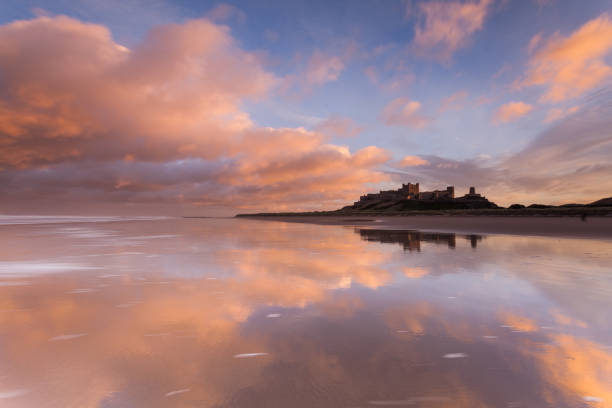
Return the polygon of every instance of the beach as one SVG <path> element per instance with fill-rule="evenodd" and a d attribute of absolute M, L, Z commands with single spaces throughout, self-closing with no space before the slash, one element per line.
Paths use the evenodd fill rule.
<path fill-rule="evenodd" d="M 451 232 L 469 234 L 502 234 L 536 236 L 550 236 L 582 238 L 612 239 L 612 217 L 588 217 L 583 220 L 579 217 L 575 217 L 501 216 L 440 216 L 436 215 L 426 216 L 302 216 L 275 216 L 271 215 L 261 216 L 242 216 L 246 218 L 270 221 L 308 223 L 324 225 L 370 226 L 374 228 L 429 231 L 436 232 Z"/>

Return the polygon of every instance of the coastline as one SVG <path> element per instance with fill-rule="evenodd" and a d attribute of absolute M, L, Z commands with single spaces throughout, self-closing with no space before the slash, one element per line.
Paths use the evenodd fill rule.
<path fill-rule="evenodd" d="M 587 217 L 584 221 L 579 217 L 557 217 L 532 215 L 528 216 L 507 216 L 423 215 L 399 216 L 356 214 L 352 215 L 272 215 L 251 215 L 241 214 L 239 218 L 268 221 L 306 223 L 322 225 L 339 225 L 380 229 L 409 230 L 469 234 L 495 234 L 568 237 L 612 240 L 612 217 Z"/>

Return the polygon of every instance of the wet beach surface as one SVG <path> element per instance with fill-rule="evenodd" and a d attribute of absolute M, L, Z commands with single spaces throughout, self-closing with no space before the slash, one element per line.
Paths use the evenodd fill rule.
<path fill-rule="evenodd" d="M 575 216 L 534 216 L 462 215 L 399 215 L 393 216 L 375 215 L 348 215 L 342 216 L 328 215 L 324 216 L 312 215 L 294 215 L 290 216 L 272 215 L 261 216 L 255 215 L 242 215 L 246 219 L 319 224 L 320 225 L 342 225 L 363 226 L 372 225 L 377 228 L 447 232 L 474 234 L 502 234 L 526 236 L 549 236 L 591 238 L 612 240 L 612 216 L 589 216 L 584 218 Z"/>
<path fill-rule="evenodd" d="M 0 407 L 378 407 L 382 406 L 435 407 L 612 407 L 612 243 L 607 239 L 427 232 L 372 225 L 321 225 L 237 219 L 22 219 L 19 224 L 4 218 L 0 230 Z"/>

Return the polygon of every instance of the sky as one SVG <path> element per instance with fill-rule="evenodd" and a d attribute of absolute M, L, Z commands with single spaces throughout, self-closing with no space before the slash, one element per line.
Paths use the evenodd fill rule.
<path fill-rule="evenodd" d="M 231 215 L 239 212 L 335 209 L 355 202 L 362 193 L 400 187 L 401 183 L 420 182 L 422 191 L 454 185 L 458 195 L 472 186 L 501 206 L 516 203 L 587 203 L 612 194 L 612 0 L 570 1 L 559 0 L 343 1 L 271 1 L 229 2 L 145 0 L 3 0 L 0 9 L 0 213 Z"/>

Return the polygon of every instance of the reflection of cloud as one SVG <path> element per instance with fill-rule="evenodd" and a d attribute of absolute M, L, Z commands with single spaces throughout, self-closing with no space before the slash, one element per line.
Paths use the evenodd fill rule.
<path fill-rule="evenodd" d="M 584 322 L 580 320 L 575 319 L 560 312 L 560 311 L 555 310 L 551 312 L 555 321 L 559 324 L 569 326 L 575 326 L 583 328 L 587 328 L 587 324 Z"/>
<path fill-rule="evenodd" d="M 609 380 L 612 355 L 597 343 L 560 333 L 568 327 L 517 334 L 498 326 L 510 322 L 517 328 L 528 328 L 543 315 L 573 325 L 578 323 L 572 312 L 538 308 L 544 289 L 513 292 L 524 280 L 567 288 L 583 307 L 589 300 L 576 296 L 576 285 L 593 285 L 597 291 L 582 289 L 577 293 L 607 295 L 606 289 L 592 280 L 576 281 L 576 266 L 593 271 L 598 264 L 604 277 L 611 257 L 606 242 L 503 236 L 487 238 L 477 258 L 470 249 L 449 251 L 443 245 L 417 255 L 401 253 L 399 247 L 374 245 L 347 228 L 234 220 L 182 221 L 176 237 L 162 235 L 175 220 L 157 226 L 164 232 L 153 231 L 146 249 L 162 253 L 154 264 L 143 264 L 144 257 L 134 257 L 135 270 L 118 278 L 103 278 L 108 285 L 94 294 L 64 295 L 76 285 L 100 281 L 98 275 L 73 274 L 50 278 L 42 276 L 25 290 L 3 289 L 0 308 L 5 370 L 11 373 L 8 390 L 31 389 L 36 391 L 2 403 L 10 407 L 49 405 L 94 407 L 190 405 L 192 401 L 207 406 L 295 406 L 337 407 L 355 401 L 436 405 L 450 401 L 457 407 L 505 406 L 520 391 L 525 406 L 572 407 L 581 396 L 601 397 L 603 405 L 610 401 Z M 121 253 L 130 248 L 126 241 L 155 224 L 129 222 L 91 227 L 105 231 L 113 229 Z M 379 288 L 393 281 L 386 268 L 399 260 L 410 276 L 431 269 L 435 279 L 400 280 L 393 287 Z M 498 303 L 529 304 L 528 315 L 496 313 Z M 0 246 L 3 256 L 33 245 L 29 239 L 14 247 Z M 82 242 L 65 233 L 56 252 L 65 254 L 66 242 Z M 185 279 L 177 278 L 177 271 L 194 268 L 200 273 Z M 447 243 L 448 234 L 430 234 L 431 242 Z M 461 357 L 460 352 L 469 356 L 469 365 L 446 357 Z M 349 287 L 346 280 L 379 290 Z M 447 288 L 458 295 L 450 302 L 444 295 Z M 524 261 L 533 261 L 536 254 L 540 263 L 524 268 Z M 410 267 L 405 264 L 412 259 L 425 266 Z M 97 243 L 112 240 L 99 232 Z M 57 336 L 74 336 L 60 341 L 47 341 Z M 131 307 L 117 310 L 114 305 L 131 303 Z M 596 257 L 583 258 L 587 247 Z M 212 272 L 218 275 L 214 281 L 204 278 Z M 388 240 L 397 242 L 398 235 L 391 232 Z M 4 238 L 13 238 L 13 230 L 6 230 Z M 109 256 L 98 259 L 110 267 Z M 276 319 L 265 318 L 272 312 L 281 315 Z M 132 233 L 123 237 L 123 227 Z"/>
<path fill-rule="evenodd" d="M 507 312 L 502 312 L 504 313 L 500 313 L 500 321 L 506 325 L 516 330 L 527 332 L 532 332 L 538 330 L 538 325 L 532 320 L 526 317 Z"/>
<path fill-rule="evenodd" d="M 417 279 L 427 275 L 430 273 L 429 269 L 421 267 L 405 267 L 401 270 L 405 276 L 409 278 Z"/>
<path fill-rule="evenodd" d="M 612 407 L 612 356 L 610 352 L 602 349 L 601 345 L 591 341 L 563 334 L 552 336 L 553 344 L 544 345 L 544 350 L 539 353 L 531 353 L 539 363 L 539 367 L 543 375 L 552 387 L 565 393 L 571 398 L 577 396 L 581 398 L 592 397 L 601 400 L 596 406 L 604 408 Z"/>

